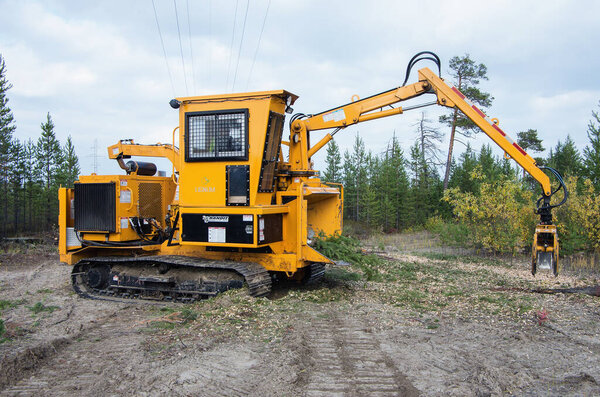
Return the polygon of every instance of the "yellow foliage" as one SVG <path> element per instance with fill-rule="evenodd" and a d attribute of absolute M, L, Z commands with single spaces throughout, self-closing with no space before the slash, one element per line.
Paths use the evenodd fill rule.
<path fill-rule="evenodd" d="M 583 180 L 583 188 L 580 195 L 577 190 L 577 178 L 572 177 L 567 179 L 566 183 L 569 191 L 569 197 L 566 204 L 558 209 L 557 214 L 558 226 L 564 228 L 566 233 L 574 232 L 566 228 L 570 225 L 573 228 L 577 227 L 582 229 L 583 233 L 587 238 L 590 247 L 596 250 L 600 250 L 600 197 L 591 181 L 588 179 Z"/>
<path fill-rule="evenodd" d="M 444 195 L 444 200 L 450 203 L 453 207 L 454 212 L 460 221 L 470 226 L 474 233 L 474 241 L 487 249 L 495 252 L 516 254 L 516 251 L 529 245 L 535 224 L 535 216 L 532 207 L 533 202 L 532 193 L 524 189 L 520 183 L 512 180 L 502 180 L 494 182 L 481 182 L 479 196 L 469 192 L 463 192 L 456 188 L 447 190 Z M 471 178 L 483 180 L 481 170 L 476 168 L 472 173 Z"/>

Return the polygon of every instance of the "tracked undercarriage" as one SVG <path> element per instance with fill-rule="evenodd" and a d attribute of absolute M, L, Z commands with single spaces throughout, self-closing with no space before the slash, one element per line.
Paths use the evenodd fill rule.
<path fill-rule="evenodd" d="M 217 261 L 180 256 L 143 256 L 141 257 L 95 257 L 82 260 L 75 265 L 72 272 L 72 283 L 76 293 L 89 298 L 116 299 L 144 299 L 168 301 L 190 302 L 213 296 L 233 288 L 242 288 L 245 282 L 248 286 L 249 294 L 256 297 L 266 296 L 270 293 L 272 281 L 269 272 L 259 264 L 247 262 Z"/>
<path fill-rule="evenodd" d="M 271 292 L 272 282 L 271 274 L 259 264 L 248 262 L 217 261 L 181 256 L 165 256 L 119 257 L 95 257 L 82 260 L 73 267 L 71 278 L 74 290 L 81 296 L 89 298 L 120 301 L 134 299 L 180 302 L 190 302 L 215 296 L 219 293 L 248 285 L 249 296 L 258 297 L 266 296 Z M 325 264 L 317 263 L 308 268 L 302 280 L 302 284 L 315 284 L 324 276 Z"/>

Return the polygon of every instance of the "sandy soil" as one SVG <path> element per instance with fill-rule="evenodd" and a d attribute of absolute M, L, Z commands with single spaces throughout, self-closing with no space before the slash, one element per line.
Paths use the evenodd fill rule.
<path fill-rule="evenodd" d="M 70 267 L 60 264 L 55 254 L 48 252 L 0 256 L 0 299 L 7 340 L 0 344 L 0 396 L 67 395 L 90 396 L 104 395 L 293 396 L 389 396 L 584 395 L 600 395 L 600 341 L 597 324 L 600 319 L 599 298 L 572 294 L 504 296 L 484 282 L 505 267 L 497 264 L 480 265 L 494 270 L 480 275 L 478 264 L 454 264 L 462 273 L 452 273 L 452 279 L 431 276 L 433 267 L 425 272 L 416 267 L 414 281 L 368 282 L 353 276 L 357 269 L 330 270 L 324 282 L 311 289 L 280 285 L 271 298 L 249 299 L 243 290 L 229 292 L 219 297 L 193 305 L 150 305 L 117 303 L 81 299 L 72 292 L 69 282 Z M 509 272 L 499 285 L 507 286 L 506 277 L 518 286 L 555 281 L 530 280 L 524 265 Z M 398 262 L 415 266 L 449 266 L 453 263 L 418 256 L 397 257 Z M 581 285 L 595 280 L 567 279 L 559 283 Z M 422 292 L 417 301 L 407 299 L 404 291 Z M 462 292 L 444 289 L 451 282 L 457 288 L 469 284 Z"/>

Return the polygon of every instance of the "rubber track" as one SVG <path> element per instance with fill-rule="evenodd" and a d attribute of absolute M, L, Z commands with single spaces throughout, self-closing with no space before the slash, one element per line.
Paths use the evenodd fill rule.
<path fill-rule="evenodd" d="M 219 261 L 191 257 L 179 256 L 165 256 L 114 257 L 100 257 L 86 258 L 74 265 L 71 278 L 74 290 L 81 296 L 87 298 L 114 301 L 123 302 L 129 302 L 136 301 L 136 299 L 123 298 L 91 294 L 81 289 L 77 277 L 81 265 L 90 263 L 103 264 L 124 264 L 149 263 L 175 265 L 179 267 L 231 270 L 240 274 L 244 277 L 249 289 L 249 295 L 255 297 L 260 297 L 268 295 L 271 291 L 272 281 L 269 272 L 260 264 L 249 262 Z"/>
<path fill-rule="evenodd" d="M 304 284 L 309 285 L 313 285 L 317 283 L 323 278 L 325 271 L 325 264 L 323 263 L 314 263 L 310 265 L 310 269 L 309 271 L 310 273 L 308 277 L 304 282 Z"/>

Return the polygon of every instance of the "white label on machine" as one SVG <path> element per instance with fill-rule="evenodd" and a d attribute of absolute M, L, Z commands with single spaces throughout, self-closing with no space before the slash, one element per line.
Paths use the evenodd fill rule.
<path fill-rule="evenodd" d="M 128 218 L 124 217 L 123 217 L 121 218 L 120 219 L 120 225 L 121 229 L 127 229 L 129 226 L 129 222 Z"/>
<path fill-rule="evenodd" d="M 324 122 L 333 121 L 340 121 L 345 119 L 346 118 L 345 113 L 343 109 L 340 109 L 335 111 L 327 113 L 322 116 Z"/>
<path fill-rule="evenodd" d="M 131 191 L 127 190 L 121 190 L 120 195 L 120 203 L 131 203 Z"/>
<path fill-rule="evenodd" d="M 113 148 L 113 155 L 117 155 L 119 152 L 119 148 L 117 147 L 115 148 Z"/>
<path fill-rule="evenodd" d="M 175 193 L 175 197 L 174 200 L 177 201 L 179 200 L 179 185 L 177 185 Z"/>
<path fill-rule="evenodd" d="M 243 221 L 245 222 L 249 222 L 253 221 L 253 215 L 243 215 Z"/>
<path fill-rule="evenodd" d="M 208 230 L 208 242 L 221 243 L 225 243 L 226 241 L 226 228 L 224 227 L 209 227 Z"/>
<path fill-rule="evenodd" d="M 66 244 L 67 248 L 74 248 L 81 247 L 81 243 L 77 237 L 77 235 L 73 227 L 67 227 L 66 230 Z"/>
<path fill-rule="evenodd" d="M 120 186 L 126 186 L 128 185 L 127 180 L 120 180 Z"/>

